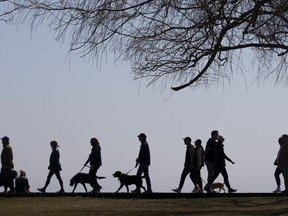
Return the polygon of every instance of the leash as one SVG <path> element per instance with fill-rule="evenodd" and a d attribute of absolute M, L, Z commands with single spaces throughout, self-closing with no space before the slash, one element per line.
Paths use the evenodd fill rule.
<path fill-rule="evenodd" d="M 134 166 L 133 168 L 129 170 L 126 174 L 127 175 L 134 169 L 136 168 Z"/>
<path fill-rule="evenodd" d="M 202 177 L 201 176 L 201 180 L 202 180 L 204 184 L 207 184 Z"/>
<path fill-rule="evenodd" d="M 80 170 L 78 173 L 79 173 L 86 167 L 90 168 L 92 166 L 84 165 Z"/>

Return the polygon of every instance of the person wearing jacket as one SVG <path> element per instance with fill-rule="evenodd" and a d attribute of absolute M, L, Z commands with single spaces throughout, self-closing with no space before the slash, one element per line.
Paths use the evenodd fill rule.
<path fill-rule="evenodd" d="M 50 142 L 50 145 L 52 149 L 50 156 L 48 170 L 49 168 L 49 172 L 47 178 L 47 179 L 43 188 L 38 188 L 38 191 L 45 193 L 46 191 L 46 189 L 50 183 L 50 181 L 53 175 L 55 174 L 59 182 L 61 188 L 60 189 L 57 193 L 65 193 L 63 185 L 63 181 L 61 177 L 60 172 L 62 170 L 60 162 L 60 153 L 58 149 L 59 145 L 58 145 L 57 141 L 54 140 Z"/>
<path fill-rule="evenodd" d="M 3 178 L 3 181 L 6 182 L 10 190 L 9 189 L 8 193 L 14 193 L 15 191 L 13 177 L 12 169 L 14 168 L 13 157 L 13 153 L 12 148 L 10 144 L 10 140 L 9 137 L 5 136 L 2 138 L 1 138 L 3 146 L 2 152 L 1 155 L 1 164 L 2 166 L 1 170 L 1 174 Z"/>
<path fill-rule="evenodd" d="M 221 136 L 218 136 L 217 140 L 219 141 L 215 147 L 215 170 L 213 175 L 204 188 L 204 190 L 208 192 L 208 193 L 212 191 L 210 189 L 212 183 L 214 182 L 214 181 L 219 175 L 221 173 L 224 179 L 224 182 L 227 188 L 229 193 L 232 193 L 238 191 L 235 189 L 231 188 L 228 177 L 228 175 L 227 171 L 225 167 L 226 165 L 225 160 L 227 160 L 233 164 L 235 163 L 225 154 L 224 149 L 224 145 L 223 143 L 225 139 Z"/>
<path fill-rule="evenodd" d="M 282 171 L 282 172 L 284 179 L 285 190 L 280 193 L 288 193 L 288 136 L 287 134 L 283 134 L 281 138 L 282 138 L 282 144 L 279 151 L 278 158 L 278 166 Z"/>
<path fill-rule="evenodd" d="M 198 193 L 203 193 L 203 187 L 201 175 L 201 169 L 204 165 L 204 150 L 201 144 L 202 144 L 202 140 L 198 139 L 194 142 L 195 146 L 194 153 L 193 152 L 192 162 L 193 176 L 194 182 L 196 186 L 194 190 L 191 192 Z"/>
<path fill-rule="evenodd" d="M 213 130 L 211 133 L 211 138 L 209 138 L 206 144 L 205 151 L 205 162 L 207 169 L 208 174 L 207 179 L 207 183 L 211 178 L 215 170 L 215 147 L 217 144 L 217 138 L 219 134 L 220 133 L 216 130 Z"/>
<path fill-rule="evenodd" d="M 186 137 L 182 140 L 184 140 L 184 144 L 186 145 L 186 151 L 185 156 L 184 167 L 181 175 L 179 184 L 178 188 L 171 190 L 177 193 L 181 193 L 181 191 L 184 185 L 185 180 L 188 174 L 190 174 L 190 178 L 193 183 L 194 183 L 194 179 L 192 171 L 193 166 L 192 161 L 193 161 L 192 159 L 194 152 L 194 147 L 191 143 L 191 141 L 192 141 L 190 137 Z"/>
<path fill-rule="evenodd" d="M 280 174 L 282 174 L 282 170 L 279 168 L 278 163 L 279 152 L 282 145 L 283 143 L 282 138 L 281 136 L 278 140 L 278 143 L 280 146 L 277 156 L 274 162 L 274 164 L 276 167 L 275 172 L 274 170 L 274 175 L 277 186 L 277 188 L 272 192 L 275 193 L 280 193 L 281 191 L 281 185 Z"/>
<path fill-rule="evenodd" d="M 147 137 L 145 133 L 140 133 L 138 136 L 138 138 L 141 144 L 140 146 L 140 150 L 138 156 L 137 160 L 136 158 L 136 163 L 135 167 L 137 167 L 139 165 L 136 176 L 141 176 L 143 172 L 144 173 L 145 181 L 146 179 L 147 189 L 146 193 L 152 193 L 151 181 L 150 179 L 149 172 L 149 168 L 151 161 L 150 155 L 150 151 L 149 146 L 147 141 Z M 139 193 L 141 191 L 135 191 L 135 192 Z"/>
<path fill-rule="evenodd" d="M 100 143 L 99 142 L 97 138 L 91 138 L 90 143 L 92 147 L 91 152 L 87 160 L 84 165 L 85 167 L 90 161 L 90 165 L 89 176 L 90 184 L 93 189 L 91 192 L 92 193 L 100 193 L 100 190 L 103 188 L 98 184 L 96 176 L 98 170 L 102 164 L 101 151 Z"/>
<path fill-rule="evenodd" d="M 30 193 L 29 189 L 30 187 L 28 179 L 26 176 L 26 175 L 25 171 L 21 170 L 20 171 L 20 175 L 17 179 L 16 177 L 15 184 L 15 189 L 17 194 L 28 194 Z"/>

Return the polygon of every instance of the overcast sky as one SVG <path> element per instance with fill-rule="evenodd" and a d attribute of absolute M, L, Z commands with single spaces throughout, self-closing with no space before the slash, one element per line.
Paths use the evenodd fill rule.
<path fill-rule="evenodd" d="M 241 192 L 271 192 L 276 186 L 273 174 L 275 168 L 273 164 L 279 148 L 278 137 L 284 133 L 288 133 L 287 124 L 288 117 L 287 88 L 268 83 L 260 86 L 251 84 L 256 74 L 249 70 L 245 78 L 241 75 L 236 75 L 229 85 L 228 83 L 207 89 L 192 90 L 188 88 L 176 93 L 172 92 L 169 88 L 163 93 L 150 87 L 146 88 L 147 83 L 133 81 L 129 64 L 120 63 L 115 65 L 112 57 L 103 62 L 100 68 L 74 54 L 67 58 L 68 51 L 67 44 L 62 45 L 55 41 L 46 27 L 40 28 L 31 35 L 28 26 L 9 26 L 0 22 L 0 102 L 0 136 L 9 136 L 14 154 L 15 170 L 22 169 L 26 171 L 33 192 L 44 185 L 48 172 L 49 157 L 51 152 L 50 141 L 57 140 L 60 146 L 61 162 L 63 170 L 61 173 L 67 192 L 73 191 L 69 184 L 69 179 L 81 169 L 91 150 L 90 137 L 97 137 L 101 143 L 103 165 L 97 174 L 108 178 L 99 182 L 103 187 L 102 192 L 115 192 L 119 186 L 119 182 L 111 176 L 117 170 L 126 172 L 134 167 L 140 144 L 136 136 L 142 132 L 147 134 L 152 160 L 150 171 L 153 192 L 169 192 L 178 185 L 184 162 L 185 148 L 182 138 L 189 135 L 193 141 L 200 138 L 205 146 L 212 130 L 217 129 L 226 139 L 224 144 L 226 153 L 236 164 L 226 163 L 231 186 Z M 46 192 L 57 192 L 60 188 L 58 182 L 54 175 Z M 192 192 L 193 186 L 188 177 L 182 192 Z M 202 177 L 206 181 L 207 177 L 206 166 L 202 170 Z M 83 187 L 79 185 L 77 191 L 84 192 Z M 217 181 L 223 182 L 223 177 L 219 176 Z M 136 168 L 130 174 L 136 174 Z M 89 172 L 86 167 L 83 172 Z"/>

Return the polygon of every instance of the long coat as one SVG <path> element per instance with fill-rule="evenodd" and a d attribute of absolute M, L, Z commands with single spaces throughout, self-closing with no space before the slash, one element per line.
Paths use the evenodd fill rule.
<path fill-rule="evenodd" d="M 1 160 L 2 168 L 10 169 L 14 168 L 13 157 L 13 153 L 12 149 L 10 145 L 5 145 L 7 146 L 3 146 L 3 149 L 1 155 Z"/>

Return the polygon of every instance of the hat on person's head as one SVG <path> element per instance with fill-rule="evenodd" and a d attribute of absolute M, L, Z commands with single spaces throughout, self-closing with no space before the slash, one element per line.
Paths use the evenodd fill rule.
<path fill-rule="evenodd" d="M 217 138 L 217 140 L 224 140 L 226 139 L 222 136 L 220 134 Z"/>
<path fill-rule="evenodd" d="M 9 137 L 5 136 L 4 137 L 0 139 L 3 141 L 8 141 L 9 143 Z"/>
<path fill-rule="evenodd" d="M 198 139 L 193 143 L 201 145 L 202 143 L 203 142 L 199 139 Z"/>
<path fill-rule="evenodd" d="M 182 139 L 185 141 L 189 141 L 190 143 L 192 139 L 190 137 L 186 137 Z"/>
<path fill-rule="evenodd" d="M 141 137 L 146 138 L 147 137 L 145 133 L 141 133 L 137 136 L 140 138 Z"/>

